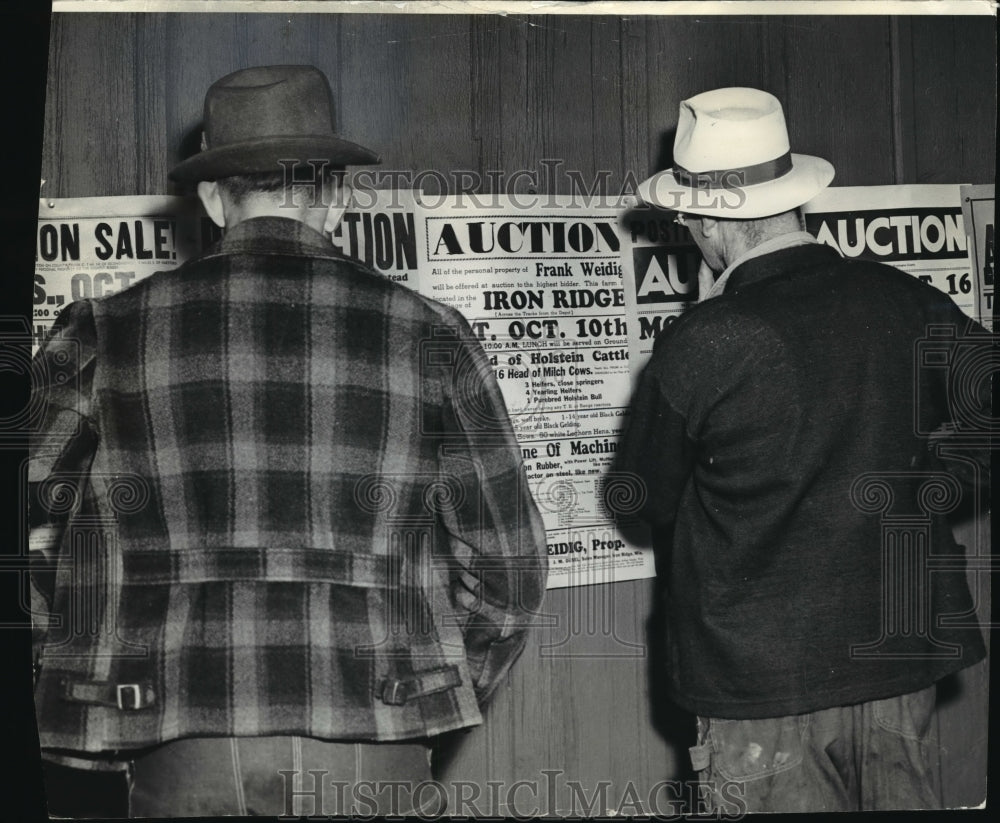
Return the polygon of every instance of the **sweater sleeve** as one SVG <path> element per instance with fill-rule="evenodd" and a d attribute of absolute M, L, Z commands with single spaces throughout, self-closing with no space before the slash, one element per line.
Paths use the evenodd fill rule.
<path fill-rule="evenodd" d="M 638 509 L 642 517 L 655 528 L 666 528 L 674 521 L 682 492 L 691 474 L 695 460 L 695 444 L 688 432 L 687 420 L 671 403 L 659 375 L 659 365 L 654 359 L 644 370 L 631 403 L 629 423 L 619 443 L 615 468 L 617 472 L 631 478 L 635 493 L 642 502 Z M 662 354 L 662 347 L 658 347 L 655 358 Z"/>

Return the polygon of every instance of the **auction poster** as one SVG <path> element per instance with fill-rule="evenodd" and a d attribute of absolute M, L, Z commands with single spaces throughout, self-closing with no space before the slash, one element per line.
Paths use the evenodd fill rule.
<path fill-rule="evenodd" d="M 657 336 L 674 321 L 698 296 L 698 272 L 701 261 L 701 255 L 688 230 L 676 222 L 676 212 L 645 205 L 628 208 L 621 219 L 623 283 L 630 330 L 630 362 L 633 376 L 637 377 L 648 360 Z"/>
<path fill-rule="evenodd" d="M 355 188 L 349 206 L 331 237 L 333 246 L 343 254 L 383 274 L 390 279 L 417 290 L 417 266 L 415 212 L 419 192 L 407 189 L 378 190 L 370 188 Z"/>
<path fill-rule="evenodd" d="M 988 185 L 965 186 L 961 187 L 962 206 L 970 260 L 979 288 L 979 302 L 978 313 L 984 326 L 989 330 L 993 330 L 994 260 L 995 187 L 992 183 Z"/>
<path fill-rule="evenodd" d="M 982 269 L 983 274 L 977 277 L 975 265 L 971 265 L 963 217 L 963 198 L 960 185 L 902 185 L 894 186 L 828 188 L 803 207 L 807 230 L 821 241 L 837 249 L 844 257 L 882 261 L 918 277 L 949 295 L 968 316 L 987 319 L 992 307 L 992 265 Z M 624 243 L 622 258 L 630 324 L 638 330 L 630 339 L 631 367 L 636 378 L 649 358 L 656 336 L 696 299 L 700 256 L 687 231 L 673 221 L 675 212 L 636 208 L 623 218 Z M 992 200 L 978 205 L 980 224 L 979 242 L 983 249 L 992 249 Z M 992 199 L 992 187 L 974 187 L 979 193 L 987 189 Z"/>
<path fill-rule="evenodd" d="M 823 191 L 803 208 L 807 230 L 821 241 L 835 248 L 846 258 L 874 260 L 892 265 L 936 287 L 950 296 L 967 315 L 976 318 L 979 313 L 978 291 L 975 273 L 970 266 L 959 185 L 896 185 L 831 188 Z"/>
<path fill-rule="evenodd" d="M 605 489 L 630 395 L 628 327 L 621 262 L 620 208 L 610 205 L 586 206 L 552 194 L 529 206 L 508 197 L 491 198 L 490 206 L 472 205 L 469 196 L 455 195 L 422 208 L 418 246 L 422 293 L 459 310 L 470 323 L 493 366 L 524 456 L 528 479 L 548 530 L 549 588 L 628 580 L 653 576 L 652 552 L 635 546 L 622 535 L 602 502 L 613 490 Z"/>
<path fill-rule="evenodd" d="M 111 295 L 160 270 L 173 269 L 222 236 L 195 198 L 156 195 L 39 200 L 33 306 L 33 350 L 37 349 L 63 307 L 74 300 Z M 392 190 L 355 189 L 352 201 L 332 238 L 333 248 L 396 281 L 414 287 L 416 272 L 415 192 L 406 189 Z"/>
<path fill-rule="evenodd" d="M 37 349 L 64 306 L 75 300 L 108 296 L 128 287 L 157 271 L 173 269 L 197 253 L 217 236 L 218 232 L 202 210 L 198 199 L 173 196 L 121 196 L 40 200 L 36 241 L 32 329 L 33 351 Z"/>

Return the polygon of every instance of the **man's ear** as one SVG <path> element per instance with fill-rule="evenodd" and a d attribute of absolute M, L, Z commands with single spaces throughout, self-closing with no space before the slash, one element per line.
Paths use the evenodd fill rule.
<path fill-rule="evenodd" d="M 347 184 L 345 183 L 337 187 L 328 209 L 323 227 L 323 233 L 328 234 L 332 234 L 340 223 L 346 210 L 350 204 L 354 190 Z"/>
<path fill-rule="evenodd" d="M 719 221 L 715 218 L 708 216 L 700 216 L 698 220 L 694 221 L 702 236 L 708 237 L 714 234 L 719 229 Z"/>
<path fill-rule="evenodd" d="M 225 228 L 225 208 L 218 185 L 217 181 L 200 181 L 197 187 L 197 193 L 204 207 L 207 214 L 214 223 L 221 228 Z"/>

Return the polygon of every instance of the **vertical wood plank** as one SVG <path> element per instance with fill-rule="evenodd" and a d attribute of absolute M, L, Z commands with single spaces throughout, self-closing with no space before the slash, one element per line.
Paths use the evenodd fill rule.
<path fill-rule="evenodd" d="M 61 127 L 64 122 L 63 113 L 63 94 L 67 88 L 61 83 L 67 36 L 65 29 L 67 21 L 67 15 L 55 15 L 51 18 L 48 51 L 48 65 L 46 81 L 43 128 L 42 132 L 41 177 L 45 182 L 41 190 L 43 195 L 53 197 L 65 197 L 65 192 L 62 170 L 64 154 L 62 143 Z"/>
<path fill-rule="evenodd" d="M 652 727 L 646 652 L 643 635 L 650 581 L 633 581 L 616 584 L 549 591 L 543 610 L 556 624 L 532 631 L 525 652 L 487 710 L 485 724 L 461 736 L 440 778 L 447 781 L 469 781 L 484 787 L 489 779 L 503 783 L 500 801 L 514 803 L 488 812 L 508 815 L 532 813 L 536 803 L 541 811 L 578 814 L 584 810 L 582 804 L 606 794 L 595 814 L 618 809 L 630 783 L 644 803 L 657 782 L 678 775 L 678 759 Z M 521 794 L 506 794 L 519 780 L 530 780 L 537 789 L 523 789 Z"/>
<path fill-rule="evenodd" d="M 501 150 L 501 125 L 503 118 L 501 107 L 500 45 L 499 26 L 491 18 L 484 16 L 472 16 L 469 23 L 470 61 L 471 135 L 476 148 L 478 170 L 485 175 L 487 171 L 500 168 Z M 504 189 L 487 175 L 482 189 L 486 193 L 498 193 Z"/>
<path fill-rule="evenodd" d="M 239 15 L 236 19 L 236 36 L 235 51 L 241 66 L 268 65 L 294 65 L 311 63 L 312 51 L 311 46 L 318 40 L 330 40 L 331 34 L 335 39 L 339 19 L 337 15 L 259 14 Z"/>
<path fill-rule="evenodd" d="M 166 49 L 171 58 L 167 68 L 165 114 L 167 129 L 168 168 L 199 150 L 205 93 L 212 83 L 229 73 L 243 67 L 235 46 L 238 34 L 238 16 L 230 14 L 167 14 L 166 19 Z M 170 191 L 178 187 L 171 182 Z"/>
<path fill-rule="evenodd" d="M 658 160 L 657 153 L 649 150 L 652 141 L 651 128 L 662 129 L 668 121 L 656 120 L 657 112 L 651 111 L 650 98 L 652 93 L 649 81 L 647 47 L 648 21 L 644 19 L 625 18 L 620 21 L 619 48 L 619 64 L 621 68 L 620 122 L 621 158 L 623 170 L 623 185 L 627 182 L 630 190 L 654 171 Z"/>
<path fill-rule="evenodd" d="M 771 24 L 767 18 L 752 18 L 706 20 L 688 17 L 649 18 L 645 21 L 648 89 L 646 101 L 649 129 L 644 176 L 671 165 L 673 144 L 680 101 L 710 89 L 731 86 L 753 86 L 772 91 L 763 84 L 763 47 Z"/>
<path fill-rule="evenodd" d="M 590 19 L 556 16 L 533 25 L 526 30 L 529 46 L 527 70 L 529 100 L 537 133 L 532 155 L 523 158 L 525 168 L 540 170 L 539 191 L 547 191 L 549 182 L 542 172 L 541 160 L 560 162 L 560 172 L 577 171 L 586 179 L 592 178 L 595 167 L 594 143 L 595 125 L 595 100 L 600 96 L 595 87 L 592 69 L 592 37 L 593 23 Z"/>
<path fill-rule="evenodd" d="M 341 57 L 338 69 L 343 120 L 352 137 L 382 153 L 384 170 L 399 170 L 413 172 L 438 171 L 450 178 L 453 170 L 475 169 L 477 158 L 471 132 L 469 73 L 469 21 L 457 16 L 389 15 L 344 15 L 341 24 Z M 439 184 L 428 177 L 427 189 L 432 192 Z"/>
<path fill-rule="evenodd" d="M 892 60 L 893 128 L 894 182 L 899 184 L 917 182 L 914 136 L 916 131 L 913 74 L 914 68 L 912 18 L 893 18 L 890 22 L 891 52 Z"/>
<path fill-rule="evenodd" d="M 608 194 L 619 194 L 624 183 L 626 167 L 624 147 L 627 130 L 626 119 L 635 115 L 628 111 L 626 96 L 622 41 L 623 35 L 622 20 L 617 17 L 595 17 L 590 19 L 590 66 L 584 70 L 589 78 L 590 99 L 588 105 L 590 114 L 586 137 L 592 144 L 593 180 L 605 179 L 603 175 L 607 174 L 602 190 Z M 596 184 L 587 180 L 588 188 Z"/>
<path fill-rule="evenodd" d="M 915 127 L 909 136 L 913 143 L 916 183 L 986 183 L 995 180 L 997 98 L 995 81 L 997 64 L 996 20 L 992 18 L 956 17 L 917 17 L 912 19 L 912 92 L 915 109 Z"/>
<path fill-rule="evenodd" d="M 836 169 L 835 186 L 892 184 L 896 178 L 892 149 L 892 71 L 888 19 L 877 17 L 845 18 L 791 18 L 782 25 L 785 39 L 787 86 L 784 102 L 792 150 L 830 159 Z"/>
<path fill-rule="evenodd" d="M 509 176 L 511 171 L 524 168 L 523 158 L 529 154 L 523 147 L 532 140 L 527 114 L 527 44 L 523 34 L 524 25 L 512 17 L 483 15 L 471 18 L 472 137 L 477 143 L 480 168 L 484 174 L 501 169 Z M 491 193 L 509 192 L 505 180 L 488 178 L 484 184 L 484 191 Z M 525 179 L 518 179 L 513 190 L 523 194 L 529 185 Z"/>
<path fill-rule="evenodd" d="M 135 56 L 135 16 L 130 14 L 79 15 L 79 20 L 55 21 L 52 27 L 48 92 L 42 177 L 47 179 L 45 195 L 58 197 L 134 194 L 138 184 L 136 145 L 144 128 L 137 111 L 134 90 Z"/>
<path fill-rule="evenodd" d="M 168 189 L 168 158 L 170 154 L 166 113 L 168 62 L 166 47 L 167 24 L 163 15 L 137 15 L 134 46 L 135 52 L 135 96 L 139 125 L 136 143 L 137 162 L 136 193 L 147 194 L 165 194 Z"/>
<path fill-rule="evenodd" d="M 338 117 L 340 130 L 351 139 L 377 150 L 388 165 L 403 165 L 403 156 L 406 152 L 403 123 L 405 119 L 403 93 L 406 88 L 407 49 L 405 26 L 393 16 L 347 15 L 341 18 L 336 69 L 331 77 L 336 77 L 339 106 Z"/>

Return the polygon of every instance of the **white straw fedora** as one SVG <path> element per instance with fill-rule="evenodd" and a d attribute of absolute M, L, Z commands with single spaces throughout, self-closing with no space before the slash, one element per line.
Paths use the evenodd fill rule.
<path fill-rule="evenodd" d="M 791 153 L 785 120 L 780 102 L 772 94 L 752 88 L 730 87 L 704 92 L 681 102 L 674 146 L 674 166 L 651 177 L 638 186 L 638 195 L 643 201 L 663 208 L 709 216 L 750 219 L 774 215 L 803 205 L 829 185 L 834 176 L 833 166 L 826 160 L 813 156 Z"/>

